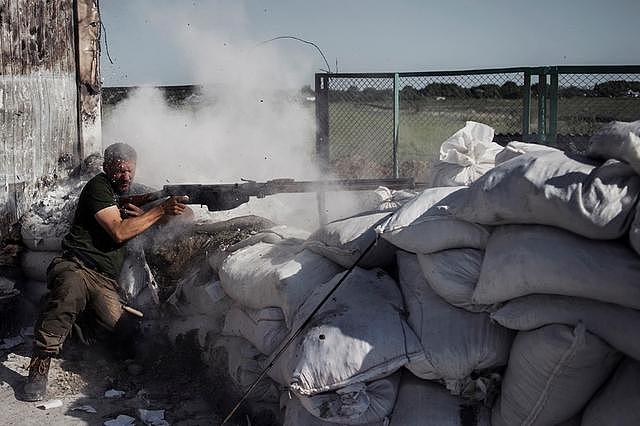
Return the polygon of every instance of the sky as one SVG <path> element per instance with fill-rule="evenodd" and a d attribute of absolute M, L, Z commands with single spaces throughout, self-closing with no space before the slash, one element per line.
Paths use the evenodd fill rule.
<path fill-rule="evenodd" d="M 100 5 L 104 27 L 101 65 L 104 86 L 166 85 L 203 83 L 203 79 L 215 82 L 215 77 L 203 76 L 193 64 L 194 54 L 214 62 L 221 49 L 237 49 L 252 54 L 259 42 L 280 36 L 295 36 L 315 43 L 323 50 L 332 72 L 382 72 L 423 71 L 521 66 L 626 64 L 640 64 L 640 0 L 476 0 L 325 0 L 318 2 L 303 0 L 206 0 L 199 1 L 139 0 L 101 0 Z M 313 83 L 313 74 L 328 68 L 320 55 L 312 46 L 290 40 L 280 40 L 268 43 L 278 49 L 283 62 L 289 59 Z M 191 32 L 195 34 L 215 33 L 213 37 L 184 37 Z M 112 64 L 106 54 L 105 38 L 107 42 Z"/>

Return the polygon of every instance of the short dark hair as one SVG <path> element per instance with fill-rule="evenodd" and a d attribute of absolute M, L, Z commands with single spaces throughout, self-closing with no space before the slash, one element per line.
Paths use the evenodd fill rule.
<path fill-rule="evenodd" d="M 129 161 L 136 162 L 137 158 L 137 154 L 135 150 L 130 145 L 123 143 L 115 143 L 110 145 L 105 149 L 104 154 L 104 163 L 106 164 L 111 163 L 115 161 Z"/>

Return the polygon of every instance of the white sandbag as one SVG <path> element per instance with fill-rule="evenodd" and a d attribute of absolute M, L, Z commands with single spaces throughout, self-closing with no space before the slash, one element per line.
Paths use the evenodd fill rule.
<path fill-rule="evenodd" d="M 474 312 L 481 312 L 489 309 L 491 305 L 477 305 L 472 302 L 472 296 L 479 278 L 483 257 L 483 251 L 475 249 L 451 249 L 428 254 L 418 254 L 419 263 L 425 277 L 432 290 L 450 304 Z"/>
<path fill-rule="evenodd" d="M 225 318 L 223 330 L 223 334 L 243 337 L 247 340 L 264 355 L 271 355 L 289 332 L 286 326 L 283 311 L 279 308 L 266 308 L 259 310 L 253 310 L 246 308 L 242 308 L 236 304 L 230 309 Z"/>
<path fill-rule="evenodd" d="M 605 125 L 589 139 L 588 155 L 597 158 L 606 159 L 616 159 L 624 162 L 628 164 L 634 169 L 637 174 L 640 174 L 640 120 L 632 122 L 627 122 L 613 121 Z"/>
<path fill-rule="evenodd" d="M 494 168 L 470 186 L 464 197 L 457 198 L 449 203 L 449 213 L 459 219 L 486 225 L 519 224 L 539 224 L 559 227 L 592 239 L 616 239 L 625 234 L 629 228 L 640 188 L 640 178 L 627 164 L 612 160 L 598 167 L 575 159 L 561 152 L 523 154 Z"/>
<path fill-rule="evenodd" d="M 246 392 L 262 372 L 264 356 L 257 351 L 250 343 L 241 337 L 227 336 L 221 336 L 214 342 L 214 348 L 223 348 L 227 354 L 228 370 L 229 376 L 238 387 L 241 392 Z M 261 380 L 259 384 L 250 396 L 252 400 L 260 401 L 279 402 L 279 396 L 278 385 L 266 377 Z"/>
<path fill-rule="evenodd" d="M 380 187 L 373 192 L 379 197 L 377 210 L 382 211 L 396 210 L 418 194 L 416 191 L 410 190 L 391 190 L 385 187 Z"/>
<path fill-rule="evenodd" d="M 579 412 L 609 375 L 620 359 L 619 354 L 595 335 L 587 332 L 582 324 L 574 329 L 564 325 L 554 324 L 529 332 L 522 332 L 517 335 L 512 348 L 499 399 L 493 407 L 492 418 L 492 426 L 531 425 L 553 425 L 568 420 Z"/>
<path fill-rule="evenodd" d="M 347 268 L 351 267 L 360 256 L 377 237 L 375 227 L 382 223 L 392 213 L 384 212 L 369 212 L 329 223 L 313 233 L 305 243 L 305 247 L 312 251 L 330 259 L 340 265 Z M 385 240 L 380 239 L 362 260 L 358 266 L 365 268 L 382 267 L 392 264 L 395 258 L 395 248 Z"/>
<path fill-rule="evenodd" d="M 513 335 L 512 331 L 491 322 L 488 313 L 473 313 L 450 305 L 433 291 L 425 280 L 415 255 L 398 252 L 398 265 L 401 289 L 409 312 L 408 323 L 418 336 L 423 347 L 425 356 L 408 364 L 407 368 L 416 375 L 424 379 L 443 379 L 452 393 L 459 394 L 467 383 L 469 375 L 474 371 L 500 366 L 506 364 Z"/>
<path fill-rule="evenodd" d="M 284 360 L 277 368 L 282 381 L 289 384 L 293 391 L 300 395 L 312 395 L 341 388 L 362 382 L 370 382 L 390 375 L 411 360 L 421 356 L 422 349 L 417 338 L 403 318 L 403 306 L 402 297 L 396 283 L 381 269 L 366 270 L 356 267 L 316 315 L 309 325 L 285 354 Z M 298 312 L 293 329 L 303 322 L 329 291 L 343 277 L 343 272 L 314 291 Z"/>
<path fill-rule="evenodd" d="M 147 262 L 143 246 L 143 240 L 141 235 L 128 241 L 125 246 L 126 254 L 117 280 L 120 287 L 128 299 L 132 300 L 136 298 L 140 292 L 151 284 L 152 285 L 153 276 Z"/>
<path fill-rule="evenodd" d="M 637 254 L 640 254 L 640 203 L 638 203 L 635 212 L 634 216 L 629 232 L 629 241 L 631 246 Z"/>
<path fill-rule="evenodd" d="M 280 406 L 285 408 L 285 410 L 283 426 L 334 426 L 336 423 L 321 420 L 313 415 L 306 409 L 302 405 L 298 397 L 286 391 L 281 398 Z M 385 421 L 380 421 L 382 422 L 369 423 L 368 426 L 386 426 Z"/>
<path fill-rule="evenodd" d="M 496 303 L 535 293 L 583 297 L 640 309 L 640 258 L 625 245 L 619 242 L 591 240 L 557 228 L 542 226 L 523 226 L 516 225 L 500 227 L 494 231 L 487 246 L 479 280 L 472 299 L 474 303 L 483 304 Z"/>
<path fill-rule="evenodd" d="M 441 144 L 439 162 L 433 167 L 432 172 L 431 184 L 435 187 L 469 185 L 495 166 L 495 155 L 503 149 L 499 144 L 493 142 L 494 132 L 493 128 L 484 124 L 471 121 L 467 121 L 464 128 L 459 130 Z"/>
<path fill-rule="evenodd" d="M 314 396 L 300 396 L 299 400 L 303 407 L 315 417 L 333 423 L 353 425 L 383 423 L 391 414 L 397 397 L 400 378 L 400 372 L 396 372 L 390 376 L 367 383 L 358 383 L 350 385 L 332 392 L 321 393 Z"/>
<path fill-rule="evenodd" d="M 531 295 L 511 300 L 491 315 L 492 319 L 507 328 L 524 331 L 532 330 L 553 323 L 557 323 L 575 326 L 580 322 L 584 323 L 588 331 L 593 333 L 618 350 L 633 358 L 640 360 L 640 341 L 637 337 L 640 329 L 640 311 L 614 304 L 606 303 L 582 298 L 552 295 Z"/>
<path fill-rule="evenodd" d="M 422 380 L 410 374 L 403 374 L 401 381 L 397 400 L 391 416 L 390 426 L 419 426 L 430 425 L 445 426 L 478 425 L 489 426 L 489 414 L 486 410 L 476 406 L 471 406 L 459 397 L 453 395 L 444 387 L 440 384 L 426 380 Z"/>
<path fill-rule="evenodd" d="M 281 307 L 289 327 L 296 311 L 313 290 L 321 284 L 331 279 L 342 268 L 329 260 L 304 248 L 301 244 L 293 244 L 283 241 L 274 245 L 262 242 L 237 250 L 225 259 L 219 272 L 221 284 L 227 295 L 241 305 L 253 309 L 262 309 L 268 307 Z"/>
<path fill-rule="evenodd" d="M 35 281 L 46 282 L 47 280 L 47 269 L 52 260 L 56 257 L 60 256 L 60 252 L 52 251 L 40 251 L 24 250 L 21 255 L 21 268 L 25 276 L 30 279 Z"/>
<path fill-rule="evenodd" d="M 598 426 L 605 425 L 628 426 L 636 426 L 640 424 L 640 363 L 626 358 L 620 365 L 614 374 L 605 385 L 591 401 L 585 409 L 582 420 L 582 426 Z"/>
<path fill-rule="evenodd" d="M 377 232 L 385 239 L 397 247 L 413 253 L 430 253 L 455 248 L 471 248 L 484 249 L 490 232 L 483 226 L 459 220 L 451 216 L 449 212 L 449 203 L 458 198 L 464 198 L 464 192 L 469 188 L 463 187 L 445 187 L 443 188 L 429 188 L 408 202 L 383 223 L 376 228 Z"/>
<path fill-rule="evenodd" d="M 495 155 L 495 164 L 498 165 L 523 154 L 530 153 L 537 153 L 539 154 L 551 152 L 561 152 L 557 149 L 549 146 L 534 143 L 530 143 L 515 141 L 511 141 L 503 148 L 504 149 Z"/>

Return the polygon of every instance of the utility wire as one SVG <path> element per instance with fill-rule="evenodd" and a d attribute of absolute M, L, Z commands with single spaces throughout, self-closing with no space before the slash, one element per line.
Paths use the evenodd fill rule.
<path fill-rule="evenodd" d="M 221 425 L 226 424 L 236 412 L 249 395 L 257 386 L 262 379 L 271 369 L 277 360 L 291 344 L 302 332 L 311 321 L 314 316 L 326 302 L 335 292 L 344 281 L 352 272 L 359 263 L 368 253 L 376 243 L 378 239 L 376 239 L 365 249 L 359 257 L 341 278 L 325 296 L 308 316 L 305 320 L 295 331 L 289 338 L 271 358 L 271 360 L 265 369 L 260 374 L 247 391 L 243 395 L 242 397 L 225 418 Z"/>
<path fill-rule="evenodd" d="M 295 36 L 291 36 L 287 35 L 288 36 L 281 36 L 275 37 L 271 39 L 260 42 L 257 46 L 258 46 L 274 41 L 282 39 L 290 39 L 294 40 L 313 46 L 319 52 L 323 59 L 327 68 L 326 72 L 330 73 L 331 71 L 329 64 L 323 52 L 318 45 L 310 41 L 305 40 Z"/>
<path fill-rule="evenodd" d="M 106 53 L 109 61 L 113 66 L 114 63 L 111 57 L 110 56 L 108 42 L 107 35 L 107 31 L 102 20 L 100 20 L 100 24 L 104 32 L 104 41 Z"/>

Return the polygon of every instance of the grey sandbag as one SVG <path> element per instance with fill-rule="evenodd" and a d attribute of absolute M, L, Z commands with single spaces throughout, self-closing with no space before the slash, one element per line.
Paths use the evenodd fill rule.
<path fill-rule="evenodd" d="M 640 120 L 632 122 L 613 121 L 604 125 L 601 129 L 592 136 L 589 141 L 588 155 L 596 158 L 607 159 L 616 159 L 625 162 L 631 166 L 637 174 L 640 174 Z"/>
<path fill-rule="evenodd" d="M 487 246 L 479 280 L 472 299 L 476 304 L 489 304 L 507 301 L 518 297 L 536 293 L 583 297 L 640 309 L 640 257 L 622 243 L 615 241 L 595 241 L 554 227 L 513 225 L 498 228 L 492 233 Z"/>
<path fill-rule="evenodd" d="M 313 415 L 303 407 L 299 399 L 294 395 L 289 392 L 285 392 L 282 396 L 280 406 L 285 409 L 284 420 L 283 426 L 334 426 L 336 423 L 321 420 Z M 386 421 L 378 421 L 380 422 L 369 423 L 365 426 L 386 426 Z"/>
<path fill-rule="evenodd" d="M 629 359 L 625 359 L 620 365 L 614 374 L 588 405 L 584 412 L 582 426 L 599 426 L 603 425 L 632 426 L 640 425 L 640 362 Z"/>
<path fill-rule="evenodd" d="M 585 159 L 577 160 L 561 152 L 523 154 L 497 166 L 472 184 L 462 197 L 455 197 L 449 204 L 449 214 L 456 218 L 470 222 L 487 225 L 522 224 L 536 224 L 556 226 L 593 239 L 616 239 L 628 232 L 640 188 L 640 178 L 629 165 L 613 160 L 599 166 L 587 163 Z"/>
<path fill-rule="evenodd" d="M 428 283 L 435 292 L 449 303 L 472 312 L 481 312 L 490 309 L 491 305 L 478 305 L 472 302 L 472 296 L 479 278 L 484 251 L 475 249 L 451 249 L 428 254 L 417 254 L 421 268 Z"/>
<path fill-rule="evenodd" d="M 501 394 L 492 411 L 492 426 L 533 425 L 554 425 L 570 419 L 581 411 L 592 396 L 607 378 L 620 359 L 620 354 L 593 334 L 586 332 L 583 323 L 574 329 L 564 325 L 554 324 L 531 331 L 518 333 L 513 345 L 502 385 Z"/>
<path fill-rule="evenodd" d="M 392 213 L 380 211 L 363 213 L 331 222 L 323 226 L 311 235 L 305 243 L 305 247 L 314 252 L 324 256 L 342 266 L 347 268 L 351 267 L 360 256 L 377 237 L 375 228 L 387 219 Z M 358 266 L 365 268 L 384 267 L 392 264 L 395 259 L 395 249 L 387 240 L 380 239 L 367 255 L 363 258 Z"/>
<path fill-rule="evenodd" d="M 583 298 L 552 295 L 529 295 L 509 301 L 495 312 L 491 314 L 491 318 L 507 328 L 524 331 L 532 330 L 550 324 L 556 323 L 574 326 L 581 322 L 585 324 L 587 330 L 593 333 L 621 352 L 640 361 L 640 339 L 638 339 L 638 330 L 640 330 L 640 311 L 618 305 Z"/>
<path fill-rule="evenodd" d="M 424 357 L 409 363 L 406 368 L 419 377 L 432 380 L 442 379 L 453 393 L 460 394 L 467 383 L 472 372 L 499 366 L 506 364 L 513 336 L 513 332 L 497 324 L 491 322 L 488 314 L 470 312 L 450 305 L 432 290 L 423 275 L 415 255 L 399 252 L 397 256 L 401 287 L 409 315 L 407 321 L 418 336 L 424 349 Z"/>
<path fill-rule="evenodd" d="M 495 166 L 526 153 L 539 153 L 537 154 L 552 152 L 559 152 L 560 150 L 549 146 L 533 143 L 529 143 L 517 141 L 510 141 L 495 157 Z"/>
<path fill-rule="evenodd" d="M 440 384 L 426 380 L 422 380 L 410 374 L 405 373 L 402 377 L 398 396 L 389 426 L 421 426 L 425 425 L 444 426 L 477 425 L 489 426 L 488 412 L 477 406 L 470 406 L 461 398 L 450 393 Z"/>

